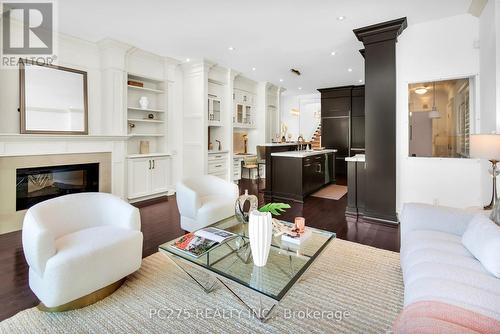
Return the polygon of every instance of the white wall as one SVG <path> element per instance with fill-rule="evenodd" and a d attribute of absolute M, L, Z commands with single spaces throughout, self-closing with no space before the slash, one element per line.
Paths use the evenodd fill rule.
<path fill-rule="evenodd" d="M 499 128 L 498 125 L 497 115 L 500 109 L 498 93 L 500 88 L 500 78 L 497 71 L 500 66 L 500 62 L 498 59 L 500 55 L 497 51 L 497 47 L 500 47 L 497 42 L 500 22 L 498 12 L 500 9 L 500 0 L 490 0 L 484 8 L 479 20 L 480 61 L 480 101 L 481 109 L 485 111 L 482 116 L 481 129 L 481 133 L 489 133 Z"/>
<path fill-rule="evenodd" d="M 461 207 L 479 206 L 486 202 L 491 195 L 486 168 L 488 164 L 471 159 L 408 158 L 408 84 L 413 83 L 477 75 L 479 71 L 479 51 L 473 44 L 479 37 L 479 19 L 467 14 L 409 26 L 402 34 L 397 45 L 397 206 L 399 210 L 404 202 L 416 202 L 437 203 L 448 206 Z M 478 122 L 491 118 L 489 114 L 495 111 L 480 109 Z"/>

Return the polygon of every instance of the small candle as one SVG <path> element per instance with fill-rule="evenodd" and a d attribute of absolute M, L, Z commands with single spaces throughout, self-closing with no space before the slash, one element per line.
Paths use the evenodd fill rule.
<path fill-rule="evenodd" d="M 298 231 L 299 233 L 303 233 L 305 229 L 305 218 L 303 217 L 296 217 L 295 220 L 295 227 Z"/>

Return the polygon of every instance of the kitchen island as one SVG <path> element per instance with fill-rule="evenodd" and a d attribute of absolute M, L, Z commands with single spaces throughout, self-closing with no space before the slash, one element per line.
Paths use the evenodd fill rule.
<path fill-rule="evenodd" d="M 290 151 L 271 153 L 272 161 L 272 189 L 271 196 L 274 198 L 291 200 L 301 202 L 309 195 L 317 191 L 326 185 L 335 181 L 335 154 L 337 150 L 331 149 L 326 149 L 322 150 Z"/>
<path fill-rule="evenodd" d="M 265 161 L 265 165 L 266 185 L 264 190 L 263 190 L 266 197 L 271 197 L 273 192 L 272 189 L 272 158 L 271 154 L 281 152 L 296 151 L 300 144 L 296 142 L 289 142 L 287 143 L 268 143 L 261 145 L 263 152 L 263 157 Z M 259 148 L 256 149 L 259 150 Z"/>

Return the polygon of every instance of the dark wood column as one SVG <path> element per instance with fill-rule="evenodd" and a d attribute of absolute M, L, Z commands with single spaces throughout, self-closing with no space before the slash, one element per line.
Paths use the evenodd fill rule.
<path fill-rule="evenodd" d="M 365 127 L 366 179 L 367 185 L 365 191 L 365 219 L 379 221 L 397 222 L 396 207 L 396 46 L 397 38 L 407 26 L 406 17 L 354 30 L 356 37 L 363 43 L 365 48 L 363 54 L 365 58 Z"/>

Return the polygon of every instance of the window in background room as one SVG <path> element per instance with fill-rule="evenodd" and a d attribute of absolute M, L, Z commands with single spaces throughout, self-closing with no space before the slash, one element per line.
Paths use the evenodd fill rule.
<path fill-rule="evenodd" d="M 436 157 L 469 158 L 469 140 L 473 115 L 471 100 L 470 78 L 459 79 L 409 84 L 409 155 L 413 157 Z"/>

